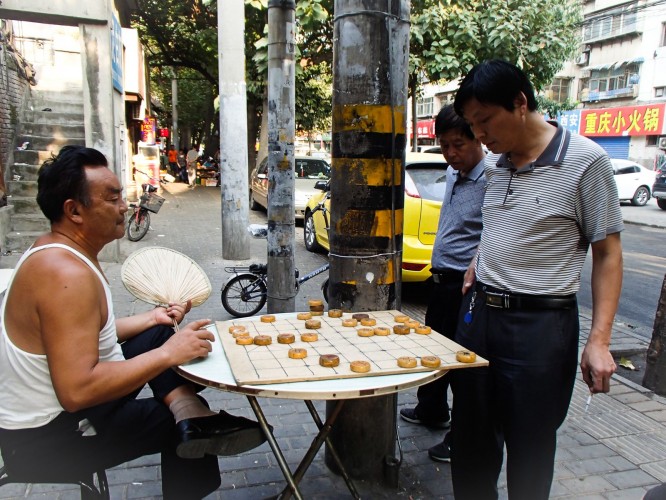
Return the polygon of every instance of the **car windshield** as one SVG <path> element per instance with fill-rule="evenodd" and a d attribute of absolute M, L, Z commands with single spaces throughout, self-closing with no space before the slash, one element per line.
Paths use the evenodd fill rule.
<path fill-rule="evenodd" d="M 295 170 L 297 178 L 317 179 L 321 179 L 325 180 L 329 178 L 330 174 L 330 167 L 326 161 L 314 159 L 295 159 Z"/>
<path fill-rule="evenodd" d="M 407 173 L 413 181 L 421 198 L 438 202 L 442 202 L 444 198 L 446 185 L 446 170 L 442 164 L 435 167 L 430 167 L 425 165 L 423 166 L 408 168 Z"/>

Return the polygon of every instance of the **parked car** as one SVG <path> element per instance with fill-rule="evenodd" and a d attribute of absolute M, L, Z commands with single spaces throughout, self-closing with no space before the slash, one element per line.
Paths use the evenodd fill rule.
<path fill-rule="evenodd" d="M 630 160 L 615 159 L 611 159 L 614 171 L 614 177 L 617 187 L 620 201 L 629 201 L 636 206 L 644 206 L 649 200 L 651 196 L 651 190 L 655 180 L 656 172 L 648 169 Z"/>
<path fill-rule="evenodd" d="M 299 220 L 303 220 L 306 205 L 311 196 L 319 192 L 314 187 L 315 180 L 328 180 L 330 175 L 330 166 L 325 160 L 309 157 L 295 156 L 295 191 L 294 195 L 295 213 L 295 218 Z M 268 205 L 268 177 L 267 173 L 268 165 L 268 158 L 265 158 L 258 167 L 252 171 L 250 181 L 250 209 L 257 210 L 261 208 L 267 209 Z"/>
<path fill-rule="evenodd" d="M 426 281 L 431 275 L 430 271 L 432 251 L 438 226 L 439 214 L 445 193 L 447 164 L 441 155 L 408 152 L 406 156 L 405 169 L 405 197 L 404 201 L 402 279 L 406 282 Z M 327 211 L 330 206 L 330 194 L 328 183 L 318 182 L 317 186 L 321 191 L 310 199 L 305 212 L 304 229 L 305 246 L 310 251 L 329 250 L 328 228 L 326 227 L 323 211 L 313 211 L 317 204 L 323 201 Z"/>
<path fill-rule="evenodd" d="M 663 210 L 666 210 L 666 165 L 658 171 L 656 176 L 655 181 L 652 187 L 652 195 L 656 198 L 658 206 Z"/>

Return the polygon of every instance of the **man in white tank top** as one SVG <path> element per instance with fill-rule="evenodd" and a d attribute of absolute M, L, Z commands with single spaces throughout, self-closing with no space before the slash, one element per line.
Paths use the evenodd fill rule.
<path fill-rule="evenodd" d="M 37 201 L 51 224 L 51 231 L 38 238 L 19 263 L 9 285 L 1 310 L 0 353 L 0 447 L 5 465 L 14 478 L 33 477 L 37 470 L 46 478 L 61 478 L 108 468 L 147 454 L 162 453 L 163 498 L 201 498 L 219 487 L 220 479 L 216 455 L 233 455 L 252 449 L 266 440 L 257 422 L 211 410 L 197 393 L 201 388 L 181 378 L 170 368 L 209 354 L 213 335 L 203 328 L 210 319 L 194 321 L 174 332 L 171 321 L 182 322 L 190 304 L 173 304 L 127 318 L 115 319 L 110 291 L 97 258 L 104 245 L 123 236 L 126 207 L 119 180 L 107 167 L 107 160 L 97 150 L 69 145 L 40 168 Z M 135 399 L 144 384 L 149 384 L 155 397 Z"/>

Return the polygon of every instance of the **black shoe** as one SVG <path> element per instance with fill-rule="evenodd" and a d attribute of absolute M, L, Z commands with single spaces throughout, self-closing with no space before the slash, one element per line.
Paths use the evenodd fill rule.
<path fill-rule="evenodd" d="M 432 460 L 440 462 L 450 462 L 451 458 L 449 446 L 444 441 L 428 449 L 428 455 Z"/>
<path fill-rule="evenodd" d="M 239 454 L 257 447 L 266 441 L 266 437 L 258 422 L 253 421 L 243 417 L 234 416 L 222 411 L 216 415 L 186 419 L 177 423 L 177 430 L 179 441 L 176 451 L 179 457 L 189 459 L 202 457 L 206 454 L 226 456 Z"/>
<path fill-rule="evenodd" d="M 416 424 L 423 425 L 430 427 L 442 429 L 446 429 L 450 427 L 450 419 L 446 420 L 433 420 L 420 418 L 417 414 L 415 408 L 405 408 L 400 410 L 400 417 L 404 420 L 408 422 Z"/>

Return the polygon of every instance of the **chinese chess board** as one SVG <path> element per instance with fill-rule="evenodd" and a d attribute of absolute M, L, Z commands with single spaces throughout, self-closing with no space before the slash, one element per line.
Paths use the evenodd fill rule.
<path fill-rule="evenodd" d="M 305 328 L 305 320 L 298 320 L 295 314 L 278 316 L 274 322 L 264 323 L 257 317 L 216 322 L 217 330 L 235 379 L 239 385 L 255 385 L 397 374 L 418 371 L 423 372 L 434 370 L 420 365 L 421 356 L 437 356 L 442 360 L 439 369 L 445 370 L 488 365 L 487 361 L 477 356 L 475 363 L 461 363 L 456 360 L 456 352 L 462 349 L 459 345 L 433 330 L 430 334 L 409 333 L 401 335 L 393 333 L 393 326 L 397 324 L 394 318 L 402 314 L 398 311 L 377 311 L 366 313 L 377 321 L 375 327 L 388 327 L 392 332 L 387 336 L 360 337 L 356 329 L 363 327 L 359 324 L 355 327 L 342 327 L 342 320 L 353 317 L 351 313 L 344 313 L 342 318 L 332 318 L 325 312 L 323 316 L 315 316 L 311 319 L 321 320 L 321 327 L 315 330 Z M 238 345 L 229 328 L 235 325 L 244 325 L 251 336 L 268 335 L 273 339 L 271 345 Z M 320 355 L 337 354 L 341 363 L 336 367 L 319 366 Z M 370 362 L 371 370 L 366 373 L 351 372 L 350 363 L 358 360 Z M 418 365 L 414 368 L 402 368 L 397 365 L 397 358 L 408 356 L 416 358 Z M 288 355 L 289 348 L 306 348 L 307 356 L 301 359 L 291 359 Z M 295 342 L 291 344 L 281 344 L 276 341 L 279 333 L 294 333 Z M 300 335 L 307 332 L 317 332 L 318 340 L 314 342 L 301 342 Z"/>

